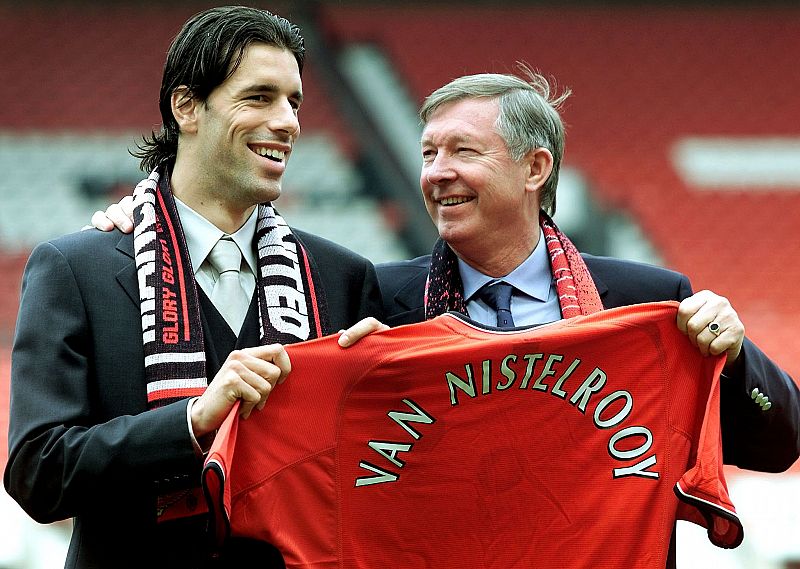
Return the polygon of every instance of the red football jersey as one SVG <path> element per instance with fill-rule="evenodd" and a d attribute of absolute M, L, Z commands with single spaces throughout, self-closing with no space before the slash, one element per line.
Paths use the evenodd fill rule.
<path fill-rule="evenodd" d="M 724 357 L 703 357 L 677 328 L 675 301 L 618 308 L 526 330 L 489 331 L 452 314 L 374 334 L 347 349 L 339 348 L 334 336 L 287 347 L 294 371 L 271 395 L 265 408 L 240 421 L 235 409 L 221 428 L 205 464 L 204 482 L 219 538 L 228 533 L 268 541 L 280 549 L 289 568 L 483 567 L 488 568 L 664 568 L 674 521 L 681 518 L 707 527 L 710 540 L 720 547 L 736 547 L 744 534 L 729 497 L 722 469 L 718 380 Z"/>

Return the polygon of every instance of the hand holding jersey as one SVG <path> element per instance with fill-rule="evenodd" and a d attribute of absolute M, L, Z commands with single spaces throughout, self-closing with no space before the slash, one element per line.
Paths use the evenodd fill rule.
<path fill-rule="evenodd" d="M 727 351 L 725 370 L 731 370 L 740 355 L 745 335 L 744 325 L 731 305 L 727 298 L 722 297 L 708 290 L 702 290 L 681 302 L 677 319 L 678 328 L 689 337 L 691 343 L 697 347 L 703 355 L 717 355 Z"/>
<path fill-rule="evenodd" d="M 191 410 L 192 429 L 196 437 L 201 437 L 218 429 L 236 402 L 241 399 L 240 415 L 244 419 L 248 418 L 253 409 L 262 410 L 273 388 L 284 381 L 291 368 L 290 360 L 283 346 L 278 343 L 235 350 L 228 357 L 206 390 L 194 403 Z"/>

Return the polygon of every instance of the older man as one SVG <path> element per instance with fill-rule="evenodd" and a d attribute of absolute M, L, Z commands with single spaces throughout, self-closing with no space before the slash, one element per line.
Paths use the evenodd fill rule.
<path fill-rule="evenodd" d="M 555 208 L 556 188 L 564 144 L 564 131 L 557 109 L 567 94 L 553 98 L 545 78 L 524 69 L 527 77 L 487 74 L 460 77 L 430 94 L 419 113 L 424 125 L 421 145 L 423 161 L 420 182 L 425 205 L 440 234 L 432 255 L 377 266 L 389 326 L 422 321 L 448 310 L 462 311 L 483 324 L 503 326 L 509 318 L 514 325 L 537 325 L 584 312 L 595 291 L 605 308 L 659 300 L 681 300 L 676 325 L 703 354 L 727 354 L 721 387 L 721 415 L 724 462 L 753 470 L 776 472 L 787 469 L 800 455 L 800 393 L 794 381 L 745 336 L 745 327 L 728 300 L 708 290 L 693 294 L 688 277 L 669 270 L 623 260 L 576 254 L 568 239 L 556 229 L 549 216 Z M 368 320 L 347 331 L 352 340 L 382 325 Z M 572 274 L 577 291 L 561 286 L 564 274 Z M 498 306 L 503 296 L 491 289 L 506 289 L 506 306 Z M 674 567 L 674 542 L 667 566 Z"/>

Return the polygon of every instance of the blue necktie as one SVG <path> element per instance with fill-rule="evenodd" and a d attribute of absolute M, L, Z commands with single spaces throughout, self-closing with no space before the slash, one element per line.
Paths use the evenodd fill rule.
<path fill-rule="evenodd" d="M 497 315 L 497 326 L 500 328 L 513 328 L 514 324 L 510 308 L 510 303 L 512 294 L 514 287 L 507 283 L 501 281 L 495 284 L 491 283 L 486 285 L 479 290 L 478 295 L 489 307 L 496 311 Z"/>

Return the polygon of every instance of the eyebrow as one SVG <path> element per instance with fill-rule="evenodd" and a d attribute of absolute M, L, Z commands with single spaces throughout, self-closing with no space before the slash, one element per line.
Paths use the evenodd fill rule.
<path fill-rule="evenodd" d="M 474 137 L 463 133 L 460 132 L 456 133 L 449 133 L 444 136 L 444 139 L 449 143 L 454 144 L 467 143 L 472 141 Z M 420 141 L 422 145 L 433 144 L 432 139 L 437 137 L 423 136 Z"/>

